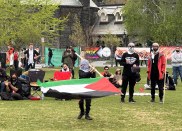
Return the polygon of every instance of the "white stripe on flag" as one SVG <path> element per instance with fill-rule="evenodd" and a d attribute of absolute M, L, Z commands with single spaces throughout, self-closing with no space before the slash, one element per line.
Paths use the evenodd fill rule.
<path fill-rule="evenodd" d="M 41 87 L 41 91 L 44 93 L 48 93 L 47 92 L 49 89 L 56 90 L 60 92 L 75 93 L 80 93 L 92 91 L 96 91 L 95 90 L 84 88 L 85 87 L 89 85 L 90 84 L 82 84 L 78 85 L 62 85 L 58 86 L 48 87 L 47 88 Z"/>

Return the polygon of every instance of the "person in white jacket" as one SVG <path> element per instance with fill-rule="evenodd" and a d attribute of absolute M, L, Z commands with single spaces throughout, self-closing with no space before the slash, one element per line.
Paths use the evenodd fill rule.
<path fill-rule="evenodd" d="M 175 52 L 172 54 L 171 59 L 173 70 L 173 74 L 174 82 L 177 86 L 177 73 L 178 71 L 181 79 L 181 83 L 182 81 L 182 51 L 181 53 L 180 48 L 181 47 L 177 46 Z"/>

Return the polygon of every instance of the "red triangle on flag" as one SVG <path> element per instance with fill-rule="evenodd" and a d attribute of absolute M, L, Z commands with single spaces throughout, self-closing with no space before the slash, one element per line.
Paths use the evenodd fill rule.
<path fill-rule="evenodd" d="M 144 90 L 141 86 L 140 91 L 141 92 L 145 91 Z"/>

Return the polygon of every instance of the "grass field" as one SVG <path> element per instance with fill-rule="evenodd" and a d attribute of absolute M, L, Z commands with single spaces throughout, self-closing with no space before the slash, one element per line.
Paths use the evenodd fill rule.
<path fill-rule="evenodd" d="M 81 120 L 76 120 L 79 113 L 78 100 L 64 101 L 58 101 L 53 98 L 47 98 L 46 96 L 44 100 L 36 101 L 27 100 L 21 101 L 0 101 L 0 131 L 53 131 L 74 130 L 79 131 L 83 130 L 87 131 L 91 130 L 92 131 L 117 131 L 121 130 L 132 131 L 149 131 L 153 130 L 156 131 L 160 130 L 164 131 L 169 130 L 182 130 L 182 111 L 181 92 L 182 90 L 181 84 L 180 80 L 176 91 L 166 91 L 165 104 L 159 104 L 159 99 L 156 95 L 156 103 L 148 103 L 150 96 L 134 96 L 134 98 L 137 102 L 133 104 L 128 102 L 128 96 L 126 96 L 125 103 L 120 105 L 120 96 L 112 96 L 101 98 L 96 99 L 92 99 L 90 116 L 94 119 L 92 121 L 88 121 L 82 118 Z M 142 80 L 136 84 L 135 88 L 135 92 L 140 92 L 139 89 L 145 85 L 147 77 L 146 68 L 141 68 L 141 74 Z M 53 77 L 54 70 L 46 69 L 46 75 L 45 79 Z M 110 68 L 110 72 L 114 73 L 117 68 Z M 78 78 L 78 69 L 79 68 L 75 69 L 76 78 Z M 98 68 L 99 71 L 102 72 L 104 68 Z M 168 69 L 171 75 L 172 69 Z M 145 90 L 143 92 L 149 92 L 151 91 Z M 158 91 L 155 92 L 158 93 Z"/>

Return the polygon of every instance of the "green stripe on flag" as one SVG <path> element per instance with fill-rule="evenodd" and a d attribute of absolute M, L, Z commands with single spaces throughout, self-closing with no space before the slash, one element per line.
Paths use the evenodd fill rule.
<path fill-rule="evenodd" d="M 68 85 L 74 85 L 87 84 L 91 84 L 96 82 L 103 78 L 104 77 L 99 77 L 97 78 L 80 79 L 74 79 L 68 80 L 56 81 L 44 83 L 42 83 L 38 80 L 37 82 L 38 86 L 46 88 L 55 86 Z"/>

